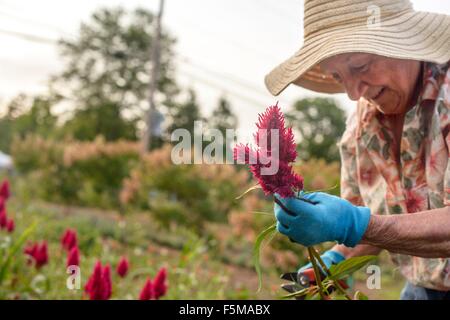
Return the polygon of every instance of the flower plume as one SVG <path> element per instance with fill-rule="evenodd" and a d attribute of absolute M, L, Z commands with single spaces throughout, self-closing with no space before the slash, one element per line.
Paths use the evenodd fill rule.
<path fill-rule="evenodd" d="M 295 161 L 297 154 L 292 128 L 286 128 L 284 116 L 277 104 L 276 105 L 268 107 L 265 112 L 259 115 L 257 126 L 258 130 L 254 135 L 255 142 L 257 147 L 255 149 L 246 144 L 239 144 L 234 149 L 234 160 L 240 163 L 248 164 L 253 175 L 256 178 L 266 195 L 278 193 L 283 198 L 294 196 L 294 191 L 299 191 L 303 189 L 303 178 L 293 172 L 291 163 Z M 270 167 L 275 167 L 279 170 L 272 174 L 265 174 L 264 170 Z"/>
<path fill-rule="evenodd" d="M 119 276 L 123 278 L 124 277 L 127 275 L 129 267 L 129 262 L 127 258 L 122 256 L 117 266 L 116 271 Z"/>
<path fill-rule="evenodd" d="M 106 300 L 110 299 L 112 292 L 112 286 L 110 270 L 110 266 L 106 265 L 104 268 L 99 260 L 95 265 L 93 272 L 85 286 L 85 291 L 89 296 L 90 300 Z"/>
<path fill-rule="evenodd" d="M 39 269 L 43 266 L 48 263 L 48 246 L 46 241 L 42 241 L 40 245 L 39 243 L 30 244 L 24 249 L 24 253 L 30 257 L 29 264 L 30 262 L 30 264 L 34 262 L 36 268 Z"/>

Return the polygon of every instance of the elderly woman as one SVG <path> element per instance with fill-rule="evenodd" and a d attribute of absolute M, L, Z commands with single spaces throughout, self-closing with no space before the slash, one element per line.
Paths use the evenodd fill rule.
<path fill-rule="evenodd" d="M 342 162 L 341 187 L 341 198 L 321 193 L 303 195 L 316 205 L 292 198 L 279 200 L 296 216 L 290 215 L 275 204 L 275 211 L 279 231 L 299 243 L 308 246 L 328 241 L 338 241 L 336 245 L 322 256 L 327 264 L 337 263 L 346 258 L 369 254 L 377 254 L 383 249 L 387 249 L 407 280 L 401 299 L 450 299 L 450 166 L 449 157 L 450 135 L 450 16 L 414 11 L 409 0 L 305 0 L 305 39 L 303 47 L 293 56 L 272 71 L 266 78 L 266 85 L 272 94 L 277 95 L 291 83 L 322 93 L 335 93 L 346 92 L 351 99 L 357 102 L 357 107 L 347 122 L 347 127 L 339 144 Z"/>

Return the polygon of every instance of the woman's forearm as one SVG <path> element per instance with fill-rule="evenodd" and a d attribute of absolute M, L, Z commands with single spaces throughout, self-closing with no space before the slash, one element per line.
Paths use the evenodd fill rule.
<path fill-rule="evenodd" d="M 331 249 L 339 252 L 347 259 L 354 257 L 369 255 L 378 255 L 383 249 L 378 248 L 371 245 L 363 244 L 358 245 L 353 248 L 347 247 L 343 245 L 337 244 Z"/>
<path fill-rule="evenodd" d="M 360 244 L 367 244 L 385 249 L 391 252 L 400 253 L 415 256 L 430 258 L 441 258 L 450 257 L 450 207 L 446 207 L 412 214 L 386 215 L 372 215 L 370 219 L 369 225 Z"/>

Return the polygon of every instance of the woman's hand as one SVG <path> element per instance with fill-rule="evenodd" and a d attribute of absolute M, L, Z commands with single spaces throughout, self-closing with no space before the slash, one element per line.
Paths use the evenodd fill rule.
<path fill-rule="evenodd" d="M 355 206 L 346 200 L 325 193 L 317 192 L 318 193 L 300 194 L 299 196 L 316 204 L 314 204 L 295 198 L 289 198 L 283 199 L 276 196 L 281 203 L 282 207 L 275 203 L 274 211 L 277 221 L 277 228 L 279 232 L 287 236 L 296 242 L 308 247 L 320 243 L 328 241 L 336 241 L 348 247 L 353 247 L 360 241 L 368 226 L 371 214 L 369 208 Z"/>

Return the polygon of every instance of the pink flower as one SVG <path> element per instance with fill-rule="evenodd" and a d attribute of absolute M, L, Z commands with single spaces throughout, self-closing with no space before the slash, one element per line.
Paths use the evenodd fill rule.
<path fill-rule="evenodd" d="M 15 223 L 13 219 L 12 218 L 8 220 L 6 224 L 6 228 L 7 232 L 12 233 L 15 229 Z"/>
<path fill-rule="evenodd" d="M 3 229 L 7 227 L 7 224 L 8 220 L 5 208 L 1 209 L 0 210 L 0 229 Z"/>
<path fill-rule="evenodd" d="M 109 265 L 107 265 L 103 268 L 100 261 L 96 261 L 98 262 L 95 264 L 93 272 L 85 286 L 85 291 L 89 296 L 90 300 L 106 300 L 110 299 L 112 292 L 112 285 Z"/>
<path fill-rule="evenodd" d="M 154 299 L 158 299 L 166 294 L 167 292 L 168 287 L 167 282 L 167 272 L 166 268 L 161 268 L 155 277 L 153 281 L 153 297 Z"/>
<path fill-rule="evenodd" d="M 141 291 L 139 296 L 139 300 L 149 300 L 153 299 L 153 286 L 151 281 L 148 277 L 147 279 L 144 286 Z"/>
<path fill-rule="evenodd" d="M 116 271 L 119 276 L 123 278 L 124 277 L 127 275 L 129 267 L 129 262 L 127 258 L 123 257 L 122 256 L 117 266 Z"/>
<path fill-rule="evenodd" d="M 252 173 L 264 191 L 266 195 L 278 193 L 283 198 L 294 196 L 294 191 L 299 191 L 303 189 L 303 178 L 295 173 L 293 171 L 290 163 L 294 162 L 297 156 L 296 146 L 293 135 L 292 128 L 286 128 L 284 116 L 277 104 L 268 108 L 264 113 L 259 115 L 259 121 L 257 124 L 258 131 L 254 135 L 257 147 L 256 151 L 247 145 L 239 144 L 234 149 L 234 159 L 240 163 L 244 163 L 248 164 Z M 262 168 L 278 167 L 278 170 L 273 174 L 263 174 Z M 272 145 L 272 129 L 278 130 L 278 142 L 275 138 L 276 145 Z M 278 157 L 272 152 L 278 149 Z"/>
<path fill-rule="evenodd" d="M 103 268 L 103 272 L 104 290 L 104 296 L 106 300 L 111 298 L 112 293 L 112 287 L 111 272 L 110 265 L 108 264 Z"/>
<path fill-rule="evenodd" d="M 37 243 L 31 244 L 27 246 L 24 250 L 24 253 L 28 255 L 30 258 L 29 263 L 35 263 L 35 268 L 39 269 L 48 263 L 48 246 L 46 241 L 42 241 L 42 243 L 41 244 Z"/>
<path fill-rule="evenodd" d="M 10 195 L 10 189 L 9 182 L 8 180 L 4 180 L 0 187 L 0 198 L 2 198 L 6 200 L 9 199 Z"/>
<path fill-rule="evenodd" d="M 68 251 L 70 251 L 73 247 L 77 247 L 78 246 L 77 235 L 76 231 L 71 229 L 66 229 L 61 239 L 61 243 L 62 247 Z"/>
<path fill-rule="evenodd" d="M 72 265 L 79 266 L 79 259 L 80 261 L 79 254 L 79 250 L 77 246 L 76 246 L 72 248 L 68 254 L 67 259 L 67 267 L 72 266 Z"/>
<path fill-rule="evenodd" d="M 158 272 L 153 281 L 148 277 L 145 284 L 140 293 L 139 300 L 157 300 L 166 294 L 168 289 L 167 280 L 167 272 L 166 268 L 161 268 Z"/>

